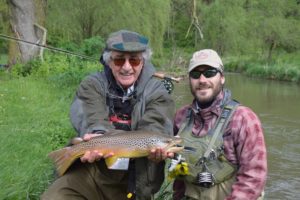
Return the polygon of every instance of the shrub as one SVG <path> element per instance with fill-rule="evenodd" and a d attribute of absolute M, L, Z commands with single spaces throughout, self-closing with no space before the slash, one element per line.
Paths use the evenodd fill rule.
<path fill-rule="evenodd" d="M 81 52 L 85 54 L 86 55 L 91 56 L 97 58 L 99 57 L 100 53 L 104 48 L 105 46 L 105 42 L 103 38 L 99 36 L 95 36 L 84 40 L 80 48 Z"/>

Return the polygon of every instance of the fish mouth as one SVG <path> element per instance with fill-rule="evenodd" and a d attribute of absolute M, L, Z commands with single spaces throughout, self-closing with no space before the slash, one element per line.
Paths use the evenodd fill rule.
<path fill-rule="evenodd" d="M 184 141 L 180 138 L 177 138 L 173 140 L 166 146 L 165 150 L 166 148 L 167 152 L 175 153 L 183 150 L 184 148 L 185 147 L 179 144 L 183 142 Z"/>

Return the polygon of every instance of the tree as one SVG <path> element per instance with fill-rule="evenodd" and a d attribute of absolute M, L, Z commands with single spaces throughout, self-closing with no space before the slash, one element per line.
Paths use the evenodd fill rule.
<path fill-rule="evenodd" d="M 44 23 L 44 13 L 42 9 L 45 4 L 45 0 L 8 0 L 8 3 L 10 11 L 10 22 L 12 35 L 18 39 L 28 41 L 34 43 L 40 44 L 42 40 L 39 27 L 44 24 L 37 24 L 40 23 Z M 38 56 L 41 48 L 35 46 L 29 45 L 25 43 L 20 42 L 16 43 L 11 41 L 9 48 L 9 55 L 10 65 L 19 61 L 25 63 L 34 58 Z"/>
<path fill-rule="evenodd" d="M 7 3 L 6 5 L 5 0 L 0 0 L 0 33 L 5 34 L 7 34 L 8 20 L 8 12 Z M 0 39 L 0 54 L 7 52 L 7 41 Z"/>
<path fill-rule="evenodd" d="M 264 0 L 256 0 L 249 3 L 248 7 L 252 17 L 252 24 L 256 34 L 251 37 L 255 36 L 261 40 L 261 47 L 264 51 L 265 57 L 268 61 L 271 61 L 273 56 L 274 52 L 279 51 L 284 51 L 288 52 L 300 50 L 300 8 L 296 0 L 289 0 L 285 1 L 277 0 L 270 1 Z"/>
<path fill-rule="evenodd" d="M 111 32 L 121 29 L 127 29 L 141 33 L 149 37 L 152 48 L 155 50 L 155 54 L 162 54 L 163 37 L 167 26 L 169 13 L 170 13 L 170 1 L 166 0 L 162 1 L 152 0 L 143 1 L 137 0 L 123 1 L 125 0 L 64 0 L 48 0 L 48 6 L 47 25 L 49 32 L 49 41 L 53 43 L 60 41 L 53 46 L 70 41 L 74 42 L 78 44 L 84 39 L 96 36 L 100 36 L 105 39 Z"/>

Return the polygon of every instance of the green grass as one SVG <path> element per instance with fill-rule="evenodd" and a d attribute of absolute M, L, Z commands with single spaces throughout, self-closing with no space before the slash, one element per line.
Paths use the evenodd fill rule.
<path fill-rule="evenodd" d="M 34 79 L 30 77 L 26 78 L 9 79 L 3 72 L 0 76 L 0 148 L 1 146 L 0 156 L 1 160 L 0 165 L 0 183 L 1 187 L 0 192 L 0 199 L 37 199 L 41 193 L 51 180 L 53 171 L 51 163 L 47 158 L 47 154 L 52 150 L 62 146 L 66 143 L 68 138 L 75 134 L 69 122 L 68 111 L 71 100 L 70 91 L 61 90 L 54 87 L 46 81 Z"/>
<path fill-rule="evenodd" d="M 245 74 L 249 76 L 265 78 L 266 79 L 271 79 L 283 81 L 288 81 L 300 83 L 300 58 L 299 53 L 296 52 L 292 54 L 283 54 L 279 56 L 268 62 L 264 60 L 258 58 L 244 57 L 237 57 L 239 58 L 234 57 L 226 58 L 224 59 L 225 71 L 236 72 L 240 72 Z"/>
<path fill-rule="evenodd" d="M 7 55 L 5 54 L 0 54 L 0 64 L 7 64 L 8 59 L 7 61 Z"/>

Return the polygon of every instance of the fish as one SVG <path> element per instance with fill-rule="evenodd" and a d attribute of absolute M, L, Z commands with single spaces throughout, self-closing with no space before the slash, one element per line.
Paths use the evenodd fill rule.
<path fill-rule="evenodd" d="M 75 138 L 74 145 L 50 152 L 48 156 L 55 164 L 58 175 L 60 176 L 64 175 L 70 166 L 74 163 L 76 159 L 82 157 L 86 151 L 92 151 L 96 150 L 104 155 L 113 152 L 114 155 L 105 159 L 105 162 L 108 168 L 112 166 L 116 162 L 118 158 L 136 158 L 148 156 L 150 153 L 151 149 L 157 148 L 161 148 L 166 151 L 175 153 L 180 151 L 185 148 L 179 144 L 183 142 L 181 138 L 177 137 L 150 131 L 138 130 L 136 131 L 123 131 L 109 132 L 99 136 L 93 138 L 87 141 L 84 141 L 80 138 Z"/>

